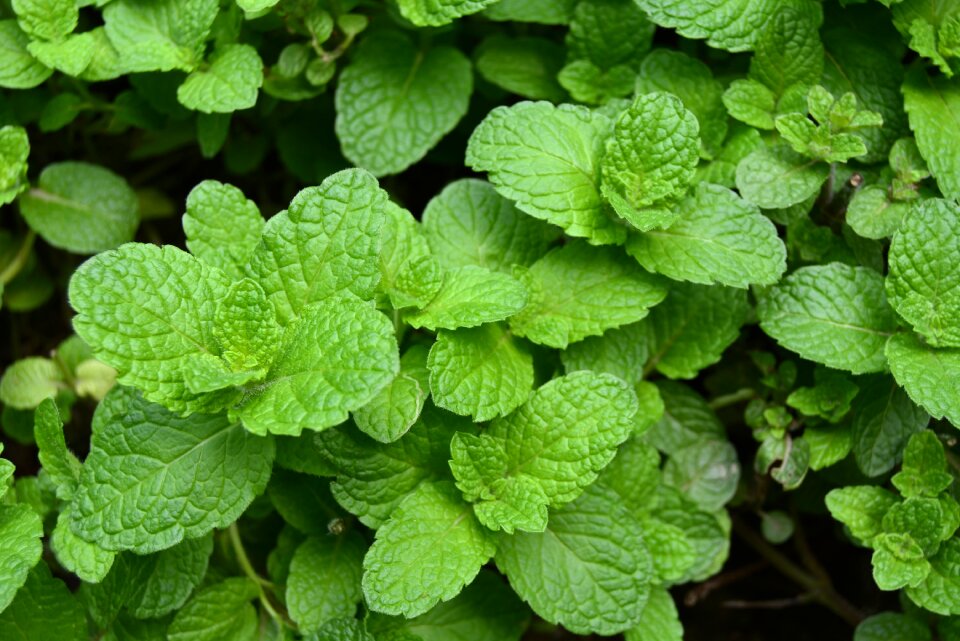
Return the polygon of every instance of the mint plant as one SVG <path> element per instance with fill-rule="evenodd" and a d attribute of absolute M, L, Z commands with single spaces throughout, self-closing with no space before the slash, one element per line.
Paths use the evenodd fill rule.
<path fill-rule="evenodd" d="M 14 0 L 0 3 L 0 205 L 9 210 L 0 231 L 3 356 L 0 395 L 0 637 L 21 640 L 424 641 L 612 637 L 633 641 L 727 638 L 960 639 L 960 450 L 960 130 L 960 5 L 928 0 L 498 0 L 368 3 L 316 0 Z"/>

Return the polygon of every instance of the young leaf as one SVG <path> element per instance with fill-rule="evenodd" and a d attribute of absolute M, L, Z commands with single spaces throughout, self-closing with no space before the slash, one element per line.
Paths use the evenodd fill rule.
<path fill-rule="evenodd" d="M 380 289 L 388 295 L 394 308 L 414 307 L 423 308 L 438 293 L 443 281 L 443 272 L 440 264 L 432 255 L 421 226 L 408 211 L 388 201 L 384 209 L 384 218 L 381 233 L 380 264 L 381 278 Z"/>
<path fill-rule="evenodd" d="M 950 486 L 953 480 L 952 476 L 946 471 L 946 460 L 943 446 L 933 431 L 924 430 L 912 435 L 904 451 L 902 469 L 890 480 L 904 497 L 936 497 Z M 928 521 L 931 519 L 920 519 Z"/>
<path fill-rule="evenodd" d="M 479 12 L 487 6 L 493 3 L 497 0 L 400 0 L 398 3 L 402 16 L 417 26 L 441 26 L 451 23 L 457 18 Z"/>
<path fill-rule="evenodd" d="M 401 614 L 409 618 L 422 614 L 439 602 L 450 600 L 475 578 L 480 569 L 496 552 L 493 536 L 476 521 L 470 506 L 463 502 L 452 483 L 425 483 L 403 501 L 377 533 L 375 541 L 364 558 L 363 592 L 370 609 L 387 614 Z"/>
<path fill-rule="evenodd" d="M 422 345 L 412 345 L 400 359 L 400 370 L 394 379 L 386 386 L 365 406 L 353 412 L 353 418 L 359 429 L 379 441 L 385 443 L 394 442 L 409 430 L 419 417 L 430 391 L 428 365 L 427 367 L 428 349 Z"/>
<path fill-rule="evenodd" d="M 527 290 L 521 282 L 511 276 L 474 266 L 466 266 L 446 273 L 442 285 L 436 295 L 423 309 L 405 314 L 403 319 L 415 328 L 425 327 L 432 330 L 442 329 L 472 328 L 487 323 L 504 320 L 520 312 L 527 303 Z"/>
<path fill-rule="evenodd" d="M 39 451 L 38 458 L 43 468 L 55 485 L 58 498 L 69 501 L 73 496 L 80 478 L 81 466 L 76 457 L 67 450 L 63 430 L 63 423 L 53 398 L 47 398 L 38 407 L 35 413 L 34 433 Z"/>
<path fill-rule="evenodd" d="M 0 401 L 14 409 L 33 410 L 45 399 L 55 397 L 65 387 L 64 374 L 54 361 L 40 357 L 29 357 L 14 362 L 4 372 L 0 382 Z"/>
<path fill-rule="evenodd" d="M 211 180 L 205 180 L 192 189 L 187 197 L 186 208 L 182 224 L 187 238 L 186 243 L 191 253 L 205 263 L 219 268 L 235 279 L 239 279 L 258 243 L 265 223 L 255 203 L 247 199 L 239 189 L 230 185 Z"/>
<path fill-rule="evenodd" d="M 737 188 L 744 199 L 764 209 L 781 209 L 800 203 L 817 194 L 828 176 L 829 170 L 827 165 L 802 157 L 783 143 L 772 146 L 764 146 L 751 153 L 739 163 L 736 173 Z"/>
<path fill-rule="evenodd" d="M 178 89 L 177 96 L 180 103 L 189 109 L 207 114 L 214 113 L 228 113 L 253 107 L 256 103 L 259 89 L 263 83 L 263 64 L 255 47 L 243 44 L 229 44 L 217 49 L 209 59 L 209 67 L 195 71 L 189 75 Z"/>

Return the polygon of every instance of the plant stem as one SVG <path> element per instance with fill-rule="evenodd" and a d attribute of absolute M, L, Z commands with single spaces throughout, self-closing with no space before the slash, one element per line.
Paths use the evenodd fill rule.
<path fill-rule="evenodd" d="M 716 410 L 724 408 L 745 401 L 751 400 L 757 396 L 756 391 L 751 388 L 743 388 L 732 393 L 716 397 L 709 401 L 709 405 L 711 409 Z"/>
<path fill-rule="evenodd" d="M 26 263 L 35 240 L 36 235 L 34 231 L 30 229 L 24 239 L 16 254 L 8 265 L 0 273 L 0 284 L 6 285 L 13 280 L 22 269 Z"/>
<path fill-rule="evenodd" d="M 769 544 L 758 534 L 746 525 L 737 517 L 733 517 L 732 522 L 734 531 L 739 537 L 786 577 L 808 590 L 812 598 L 832 611 L 854 627 L 865 617 L 862 613 L 837 592 L 829 582 L 824 582 L 813 576 L 798 566 L 792 561 Z"/>
<path fill-rule="evenodd" d="M 293 622 L 284 614 L 278 611 L 270 601 L 267 594 L 267 589 L 273 587 L 272 583 L 262 578 L 253 567 L 243 545 L 237 525 L 233 522 L 228 529 L 228 535 L 238 563 L 246 576 L 257 584 L 260 593 L 259 599 L 267 613 L 281 625 L 295 629 Z"/>

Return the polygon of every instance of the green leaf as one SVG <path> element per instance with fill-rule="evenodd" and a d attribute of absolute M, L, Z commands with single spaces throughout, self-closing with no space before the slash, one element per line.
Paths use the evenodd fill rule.
<path fill-rule="evenodd" d="M 463 502 L 453 484 L 445 483 L 424 483 L 400 504 L 388 520 L 377 532 L 375 540 L 364 558 L 363 592 L 370 609 L 387 614 L 401 614 L 409 618 L 422 614 L 439 602 L 450 600 L 475 578 L 480 569 L 494 554 L 496 547 L 492 535 L 477 522 L 469 505 Z"/>
<path fill-rule="evenodd" d="M 440 331 L 436 341 L 431 348 L 427 365 L 430 371 L 430 390 L 437 405 L 458 414 L 472 416 L 474 421 L 483 422 L 498 416 L 507 415 L 527 400 L 534 383 L 533 358 L 525 346 L 514 339 L 502 324 L 490 323 L 476 328 L 452 331 Z"/>
<path fill-rule="evenodd" d="M 960 266 L 955 258 L 960 252 L 960 206 L 948 200 L 931 199 L 918 202 L 903 220 L 898 232 L 894 235 L 889 252 L 889 274 L 887 278 L 887 292 L 891 304 L 932 346 L 960 347 Z"/>
<path fill-rule="evenodd" d="M 211 534 L 200 538 L 189 539 L 158 553 L 150 573 L 133 597 L 125 605 L 134 616 L 141 619 L 162 617 L 184 605 L 206 574 L 214 542 Z"/>
<path fill-rule="evenodd" d="M 45 399 L 55 397 L 66 385 L 63 372 L 54 361 L 41 357 L 29 357 L 14 362 L 4 372 L 0 382 L 0 402 L 16 409 L 30 410 L 35 408 Z"/>
<path fill-rule="evenodd" d="M 639 382 L 643 377 L 643 369 L 648 360 L 651 347 L 649 343 L 649 321 L 639 322 L 608 330 L 601 336 L 590 337 L 570 345 L 559 354 L 567 373 L 579 370 L 590 370 L 600 373 L 609 373 L 629 383 Z"/>
<path fill-rule="evenodd" d="M 197 68 L 202 62 L 204 45 L 219 10 L 219 2 L 215 0 L 161 0 L 146 2 L 142 0 L 119 0 L 110 3 L 102 10 L 105 29 L 109 42 L 116 51 L 119 63 L 125 72 L 167 71 L 178 69 L 189 72 Z"/>
<path fill-rule="evenodd" d="M 370 174 L 362 170 L 350 169 L 330 175 L 317 187 L 310 187 L 300 192 L 291 202 L 288 211 L 272 217 L 263 230 L 262 238 L 250 259 L 246 272 L 262 286 L 273 303 L 281 324 L 286 325 L 299 316 L 305 306 L 342 293 L 349 293 L 366 300 L 372 299 L 380 279 L 378 252 L 387 196 Z"/>
<path fill-rule="evenodd" d="M 740 121 L 758 129 L 771 130 L 775 128 L 774 118 L 777 111 L 777 99 L 775 95 L 768 87 L 756 80 L 744 79 L 737 79 L 732 82 L 723 95 L 723 103 L 730 115 Z"/>
<path fill-rule="evenodd" d="M 45 472 L 55 485 L 57 497 L 68 501 L 73 497 L 81 472 L 81 465 L 75 456 L 67 450 L 63 429 L 63 424 L 56 404 L 52 398 L 47 398 L 36 409 L 34 421 L 34 433 L 39 451 L 38 458 Z"/>
<path fill-rule="evenodd" d="M 133 550 L 141 554 L 167 549 L 185 538 L 195 538 L 233 522 L 265 487 L 270 475 L 274 454 L 273 441 L 249 435 L 239 424 L 232 424 L 224 416 L 195 414 L 188 418 L 178 417 L 160 406 L 148 403 L 130 389 L 119 387 L 101 402 L 94 419 L 90 453 L 85 462 L 75 501 L 73 531 L 82 537 L 109 550 Z M 203 505 L 202 509 L 186 509 L 194 505 Z"/>
<path fill-rule="evenodd" d="M 667 293 L 662 281 L 629 261 L 615 248 L 594 248 L 578 240 L 551 251 L 527 270 L 521 272 L 521 278 L 530 293 L 530 299 L 526 307 L 510 320 L 511 329 L 517 334 L 539 344 L 561 349 L 586 337 L 600 335 L 606 330 L 638 321 L 646 316 L 649 308 L 662 301 Z"/>
<path fill-rule="evenodd" d="M 191 73 L 177 90 L 177 97 L 180 103 L 189 109 L 206 113 L 228 113 L 253 107 L 256 103 L 259 90 L 263 83 L 263 64 L 255 48 L 245 44 L 227 44 L 215 50 L 208 62 L 209 66 Z"/>
<path fill-rule="evenodd" d="M 895 202 L 891 200 L 887 189 L 876 185 L 865 187 L 856 193 L 849 204 L 846 216 L 846 221 L 857 234 L 866 238 L 881 239 L 892 236 L 897 230 L 910 208 L 908 204 Z"/>
<path fill-rule="evenodd" d="M 490 183 L 473 179 L 464 179 L 450 183 L 428 203 L 423 213 L 423 231 L 432 252 L 445 268 L 452 269 L 473 265 L 510 274 L 514 265 L 529 266 L 543 255 L 552 241 L 559 235 L 559 231 L 519 211 L 512 202 L 499 195 Z"/>
<path fill-rule="evenodd" d="M 366 544 L 356 531 L 337 536 L 328 535 L 310 537 L 298 547 L 292 558 L 286 592 L 286 601 L 289 613 L 303 634 L 317 630 L 330 619 L 353 616 L 357 605 L 363 598 L 361 587 L 362 565 Z"/>
<path fill-rule="evenodd" d="M 859 392 L 859 387 L 849 377 L 836 371 L 823 368 L 815 368 L 814 373 L 815 386 L 811 387 L 801 387 L 794 390 L 786 399 L 786 404 L 795 409 L 805 416 L 821 418 L 831 423 L 837 423 L 850 411 L 852 402 Z"/>
<path fill-rule="evenodd" d="M 910 398 L 936 419 L 945 418 L 956 426 L 960 426 L 960 349 L 933 349 L 926 345 L 913 333 L 900 333 L 891 337 L 886 346 L 886 354 L 891 372 L 896 380 L 906 391 Z"/>
<path fill-rule="evenodd" d="M 802 157 L 783 143 L 772 146 L 764 146 L 754 151 L 739 163 L 736 173 L 736 184 L 743 198 L 765 209 L 781 209 L 800 203 L 817 194 L 828 177 L 829 169 L 827 165 Z"/>
<path fill-rule="evenodd" d="M 778 97 L 783 95 L 790 86 L 798 83 L 814 85 L 820 82 L 824 64 L 824 49 L 818 33 L 819 22 L 811 11 L 800 11 L 787 7 L 768 21 L 757 39 L 754 56 L 751 62 L 750 76 L 770 88 Z"/>
<path fill-rule="evenodd" d="M 10 203 L 23 191 L 29 187 L 29 181 L 27 175 L 27 161 L 30 150 L 29 140 L 26 131 L 21 127 L 9 125 L 0 128 L 0 205 Z"/>
<path fill-rule="evenodd" d="M 460 17 L 476 13 L 498 0 L 399 0 L 398 4 L 402 16 L 417 26 L 440 26 L 448 24 Z"/>
<path fill-rule="evenodd" d="M 561 102 L 566 94 L 557 81 L 557 75 L 561 68 L 564 57 L 564 51 L 558 44 L 544 38 L 532 37 L 508 37 L 500 35 L 487 37 L 476 50 L 476 68 L 483 78 L 507 91 L 529 99 Z"/>
<path fill-rule="evenodd" d="M 100 166 L 79 162 L 63 162 L 47 166 L 40 175 L 37 185 L 19 198 L 20 211 L 30 226 L 52 245 L 75 253 L 88 254 L 111 249 L 132 240 L 139 222 L 137 196 L 123 178 Z"/>
<path fill-rule="evenodd" d="M 530 605 L 536 614 L 577 634 L 597 633 L 609 636 L 628 629 L 641 621 L 653 577 L 651 557 L 642 537 L 642 528 L 636 517 L 625 508 L 613 491 L 595 484 L 575 502 L 554 512 L 545 531 L 541 533 L 521 533 L 500 539 L 496 560 L 498 566 L 507 576 L 515 592 Z"/>
<path fill-rule="evenodd" d="M 401 438 L 417 420 L 430 393 L 428 365 L 428 349 L 421 345 L 413 345 L 404 354 L 400 361 L 400 370 L 394 379 L 386 386 L 381 389 L 373 399 L 364 406 L 353 412 L 353 418 L 359 429 L 380 442 L 389 443 Z"/>
<path fill-rule="evenodd" d="M 436 606 L 424 614 L 414 618 L 390 617 L 375 613 L 366 618 L 368 627 L 375 634 L 378 641 L 412 641 L 411 635 L 422 641 L 448 641 L 452 639 L 469 639 L 473 641 L 518 641 L 524 632 L 530 613 L 500 577 L 493 572 L 482 570 L 472 584 L 468 586 L 454 599 Z"/>
<path fill-rule="evenodd" d="M 11 5 L 17 16 L 21 29 L 32 37 L 41 40 L 57 40 L 71 33 L 77 25 L 79 14 L 76 0 L 12 0 Z"/>
<path fill-rule="evenodd" d="M 699 155 L 699 126 L 696 118 L 676 96 L 661 91 L 638 96 L 616 120 L 612 134 L 607 140 L 601 166 L 602 177 L 601 191 L 620 216 L 642 231 L 652 228 L 643 222 L 641 210 L 656 203 L 678 197 L 685 191 L 693 178 Z"/>
<path fill-rule="evenodd" d="M 727 114 L 722 100 L 723 86 L 716 80 L 706 64 L 681 52 L 663 49 L 657 49 L 646 56 L 640 66 L 636 81 L 637 94 L 661 91 L 676 95 L 699 122 L 700 155 L 709 159 L 720 152 L 727 134 Z"/>
<path fill-rule="evenodd" d="M 834 368 L 847 370 L 857 374 L 884 370 L 886 363 L 884 348 L 887 340 L 896 328 L 896 321 L 886 299 L 881 275 L 871 269 L 832 263 L 827 265 L 800 268 L 760 298 L 758 309 L 761 327 L 782 346 L 806 358 Z"/>
<path fill-rule="evenodd" d="M 344 516 L 335 503 L 330 490 L 330 482 L 327 478 L 276 469 L 271 477 L 267 492 L 273 506 L 286 522 L 304 534 L 325 536 L 329 534 L 333 523 Z"/>
<path fill-rule="evenodd" d="M 520 312 L 527 303 L 527 291 L 523 284 L 512 276 L 475 266 L 465 266 L 446 273 L 441 287 L 437 294 L 423 309 L 405 314 L 403 319 L 415 328 L 424 327 L 434 331 L 439 328 L 450 329 L 477 327 L 481 324 L 504 320 Z"/>
<path fill-rule="evenodd" d="M 624 98 L 631 94 L 635 78 L 635 71 L 626 64 L 618 65 L 606 71 L 600 69 L 587 60 L 576 60 L 564 66 L 558 75 L 558 81 L 570 94 L 573 99 L 579 102 L 601 105 L 606 104 L 613 104 L 613 99 Z"/>
<path fill-rule="evenodd" d="M 621 2 L 614 0 L 580 0 L 574 9 L 569 31 L 565 39 L 569 60 L 584 60 L 605 71 L 621 64 L 634 64 L 651 46 L 655 27 L 635 3 Z"/>
<path fill-rule="evenodd" d="M 454 128 L 466 112 L 472 88 L 472 75 L 469 62 L 458 50 L 444 46 L 419 51 L 407 36 L 399 32 L 379 32 L 376 37 L 366 39 L 339 78 L 336 95 L 336 132 L 344 154 L 350 161 L 378 176 L 399 173 L 420 159 Z"/>
<path fill-rule="evenodd" d="M 187 239 L 186 243 L 191 253 L 202 261 L 214 267 L 218 267 L 234 279 L 239 279 L 259 241 L 265 223 L 255 203 L 245 198 L 241 191 L 231 185 L 211 180 L 205 180 L 192 189 L 187 198 L 186 211 L 183 217 L 183 226 Z"/>
<path fill-rule="evenodd" d="M 607 118 L 584 107 L 568 105 L 555 106 L 545 102 L 524 102 L 508 107 L 497 107 L 491 111 L 470 136 L 465 163 L 476 171 L 487 172 L 498 193 L 515 202 L 520 211 L 563 228 L 568 235 L 588 239 L 595 244 L 623 243 L 627 231 L 612 219 L 600 194 L 600 162 L 606 138 L 613 125 Z"/>
<path fill-rule="evenodd" d="M 50 536 L 49 544 L 57 560 L 66 570 L 75 574 L 82 580 L 88 583 L 99 583 L 107 576 L 113 565 L 117 553 L 102 548 L 77 536 L 72 530 L 71 525 L 73 519 L 72 508 L 66 508 L 58 517 L 56 525 Z"/>
<path fill-rule="evenodd" d="M 76 332 L 91 346 L 97 358 L 119 370 L 119 383 L 137 387 L 148 400 L 161 403 L 176 411 L 201 411 L 206 408 L 221 409 L 229 399 L 222 395 L 194 394 L 186 387 L 184 366 L 189 356 L 202 354 L 217 355 L 219 350 L 213 331 L 215 320 L 215 300 L 227 294 L 229 281 L 223 272 L 172 246 L 162 248 L 144 244 L 129 244 L 112 251 L 100 254 L 83 264 L 71 277 L 69 293 L 71 304 L 78 313 L 73 322 Z"/>
<path fill-rule="evenodd" d="M 879 589 L 887 591 L 898 590 L 905 587 L 920 585 L 931 571 L 931 566 L 928 560 L 924 558 L 923 549 L 907 534 L 881 534 L 874 539 L 875 549 L 872 557 L 873 575 Z"/>
<path fill-rule="evenodd" d="M 317 444 L 336 472 L 336 480 L 331 486 L 331 491 L 338 502 L 368 527 L 377 528 L 385 522 L 399 503 L 422 484 L 449 478 L 450 440 L 457 431 L 475 432 L 470 421 L 436 408 L 431 404 L 427 404 L 416 424 L 398 441 L 388 444 L 379 443 L 349 426 L 329 430 L 316 436 Z"/>
<path fill-rule="evenodd" d="M 508 491 L 516 497 L 517 488 L 503 485 L 494 488 L 495 481 L 524 475 L 536 481 L 542 490 L 541 503 L 558 506 L 574 499 L 597 477 L 597 473 L 613 459 L 617 447 L 629 437 L 634 427 L 633 419 L 638 409 L 634 391 L 622 381 L 609 375 L 582 371 L 557 378 L 539 388 L 521 408 L 507 417 L 496 419 L 481 436 L 463 434 L 455 435 L 451 447 L 451 468 L 467 500 L 480 503 L 501 500 L 497 490 Z M 511 524 L 507 522 L 502 528 L 511 532 Z M 531 503 L 531 497 L 525 497 L 524 504 Z"/>
<path fill-rule="evenodd" d="M 893 381 L 886 377 L 873 379 L 865 386 L 853 405 L 853 453 L 859 469 L 868 476 L 875 477 L 887 473 L 898 463 L 910 436 L 924 429 L 929 421 L 929 415 L 912 402 L 906 392 Z"/>
<path fill-rule="evenodd" d="M 804 440 L 809 447 L 810 454 L 809 463 L 810 469 L 816 471 L 829 467 L 839 462 L 847 457 L 853 446 L 853 435 L 850 426 L 846 424 L 836 425 L 824 424 L 804 429 Z"/>
<path fill-rule="evenodd" d="M 664 415 L 651 429 L 648 437 L 651 443 L 663 452 L 669 455 L 689 446 L 704 440 L 721 440 L 726 437 L 724 427 L 706 401 L 698 394 L 685 385 L 669 381 L 658 381 L 657 386 L 665 406 Z"/>
<path fill-rule="evenodd" d="M 501 0 L 486 9 L 484 15 L 492 20 L 526 22 L 553 25 L 564 25 L 569 23 L 573 15 L 576 0 Z"/>
<path fill-rule="evenodd" d="M 224 298 L 219 301 L 215 313 L 214 336 L 217 340 L 222 351 L 222 357 L 234 371 L 238 371 L 269 367 L 278 348 L 277 344 L 281 337 L 281 329 L 275 317 L 273 307 L 260 286 L 250 279 L 242 279 L 232 285 Z"/>
<path fill-rule="evenodd" d="M 892 478 L 893 483 L 904 497 L 935 497 L 948 488 L 954 479 L 946 470 L 946 460 L 943 446 L 935 433 L 929 430 L 922 430 L 911 436 L 903 454 L 903 463 L 901 471 Z"/>
<path fill-rule="evenodd" d="M 907 596 L 915 603 L 926 609 L 941 615 L 960 615 L 960 538 L 952 538 L 944 543 L 937 555 L 930 559 L 930 571 L 923 582 L 916 586 L 909 587 L 906 592 Z"/>
<path fill-rule="evenodd" d="M 10 605 L 19 589 L 27 580 L 31 570 L 40 560 L 43 549 L 41 538 L 43 534 L 43 524 L 36 512 L 27 504 L 16 504 L 12 505 L 0 505 L 0 613 Z"/>
<path fill-rule="evenodd" d="M 803 13 L 814 16 L 818 25 L 822 14 L 818 4 L 804 0 L 723 0 L 707 3 L 693 1 L 659 0 L 636 0 L 657 25 L 677 30 L 683 37 L 695 39 L 706 39 L 710 46 L 733 52 L 751 50 L 763 32 L 762 27 L 774 16 L 785 8 L 795 8 Z"/>
<path fill-rule="evenodd" d="M 727 189 L 716 185 L 701 184 L 694 195 L 689 196 L 678 205 L 679 219 L 665 230 L 653 230 L 635 235 L 628 241 L 627 251 L 647 269 L 675 279 L 704 284 L 719 283 L 744 289 L 751 284 L 772 284 L 778 281 L 786 268 L 786 250 L 774 226 L 757 208 Z"/>
<path fill-rule="evenodd" d="M 257 638 L 257 614 L 250 602 L 259 595 L 259 589 L 256 583 L 247 578 L 230 578 L 205 588 L 199 592 L 176 614 L 168 630 L 168 641 L 214 641 L 222 639 L 230 639 L 238 641 L 252 641 Z"/>
<path fill-rule="evenodd" d="M 683 628 L 673 598 L 667 590 L 662 588 L 655 588 L 651 590 L 643 612 L 642 618 L 638 624 L 624 633 L 625 641 L 683 641 Z"/>
<path fill-rule="evenodd" d="M 936 499 L 928 498 L 908 497 L 904 501 L 893 506 L 889 509 L 882 522 L 884 532 L 896 534 L 907 534 L 920 546 L 925 556 L 929 556 L 935 553 L 943 536 L 943 528 L 942 523 L 943 513 L 940 502 Z M 949 531 L 947 538 L 953 533 Z"/>
<path fill-rule="evenodd" d="M 916 136 L 917 144 L 933 175 L 942 193 L 949 198 L 960 198 L 960 180 L 956 177 L 960 169 L 960 155 L 956 153 L 958 138 L 957 129 L 954 125 L 960 121 L 960 85 L 958 80 L 928 76 L 922 68 L 918 67 L 910 71 L 903 86 L 904 105 L 909 117 L 910 128 Z"/>
<path fill-rule="evenodd" d="M 596 484 L 612 489 L 619 495 L 621 503 L 632 513 L 638 515 L 649 513 L 654 506 L 658 489 L 661 483 L 660 455 L 656 448 L 648 443 L 643 438 L 635 437 L 621 445 L 613 461 L 603 469 Z"/>
<path fill-rule="evenodd" d="M 385 215 L 381 232 L 380 265 L 381 276 L 380 289 L 386 293 L 395 309 L 414 306 L 420 309 L 436 296 L 443 282 L 443 273 L 440 262 L 434 258 L 422 227 L 407 210 L 388 201 L 384 210 Z"/>
<path fill-rule="evenodd" d="M 0 627 L 9 641 L 85 641 L 89 638 L 86 618 L 83 608 L 64 583 L 52 575 L 45 563 L 39 563 L 26 578 L 26 582 L 8 608 L 6 601 L 0 609 Z"/>
<path fill-rule="evenodd" d="M 736 491 L 740 476 L 740 465 L 737 459 L 736 451 L 730 443 L 724 440 L 703 440 L 672 452 L 668 458 L 663 471 L 664 482 L 676 488 L 689 498 L 702 510 L 713 511 L 721 509 L 733 496 Z"/>
<path fill-rule="evenodd" d="M 27 46 L 30 42 L 30 37 L 20 29 L 16 20 L 0 20 L 0 87 L 11 89 L 29 89 L 40 85 L 52 74 L 52 70 L 47 67 L 34 58 L 27 50 Z"/>
<path fill-rule="evenodd" d="M 885 641 L 896 638 L 905 641 L 931 641 L 930 629 L 924 622 L 905 614 L 894 612 L 883 612 L 871 616 L 863 620 L 857 627 L 854 634 L 854 641 Z"/>
<path fill-rule="evenodd" d="M 889 509 L 899 502 L 896 495 L 882 488 L 874 486 L 849 486 L 831 490 L 826 496 L 825 503 L 833 518 L 847 526 L 852 536 L 868 546 L 875 537 L 883 531 L 882 521 Z"/>

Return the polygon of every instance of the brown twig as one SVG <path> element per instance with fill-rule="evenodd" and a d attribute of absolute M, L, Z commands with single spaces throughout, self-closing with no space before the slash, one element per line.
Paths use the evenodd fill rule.
<path fill-rule="evenodd" d="M 699 584 L 688 590 L 684 597 L 684 604 L 689 607 L 694 606 L 709 596 L 709 594 L 718 589 L 734 583 L 750 576 L 768 566 L 765 561 L 757 561 L 757 562 L 726 572 L 717 575 Z"/>

